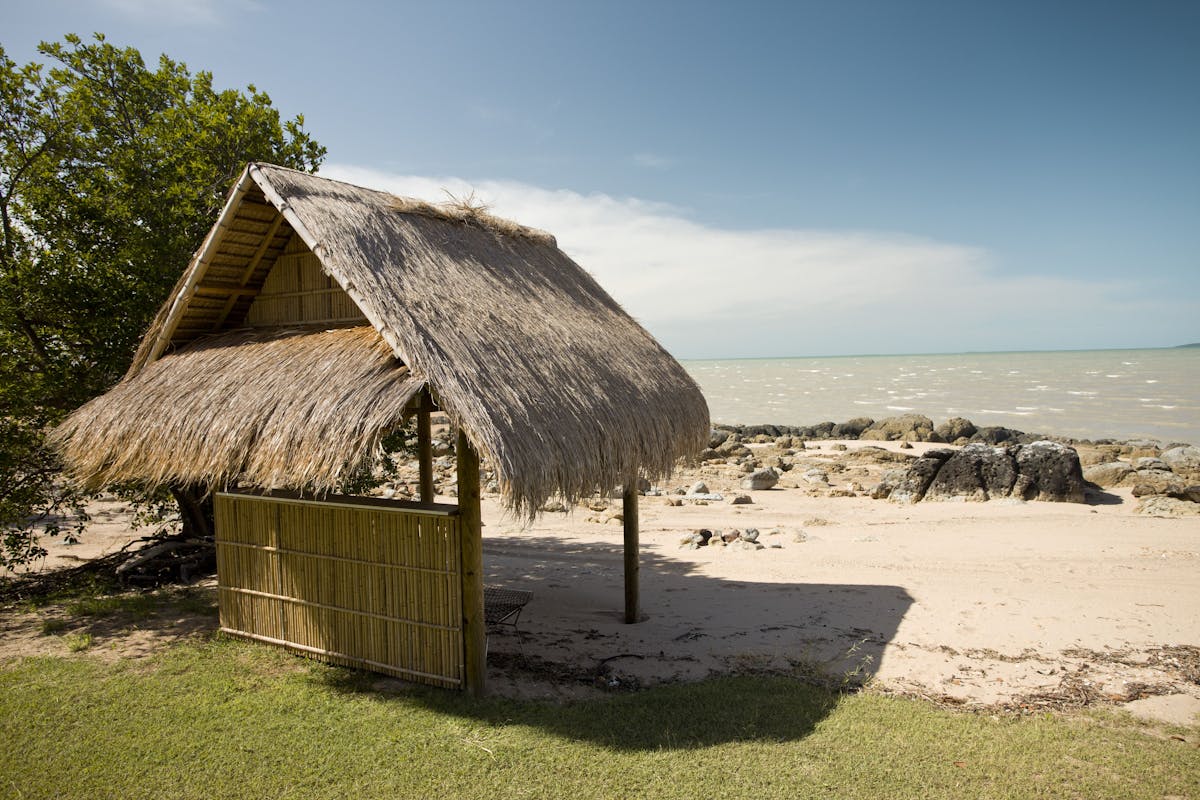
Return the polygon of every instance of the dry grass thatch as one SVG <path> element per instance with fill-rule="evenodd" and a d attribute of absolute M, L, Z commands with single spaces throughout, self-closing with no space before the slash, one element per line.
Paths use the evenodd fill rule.
<path fill-rule="evenodd" d="M 270 165 L 253 164 L 246 175 L 259 187 L 244 202 L 270 202 L 361 310 L 400 361 L 427 380 L 440 405 L 494 468 L 508 506 L 529 516 L 553 493 L 572 499 L 627 482 L 638 474 L 654 479 L 669 475 L 677 458 L 697 453 L 708 440 L 709 418 L 706 402 L 687 372 L 580 267 L 556 247 L 552 237 L 496 218 L 469 202 L 439 207 Z M 186 313 L 190 328 L 222 325 L 220 317 L 206 324 L 202 305 L 190 309 L 183 281 L 148 334 L 129 375 L 153 370 L 154 349 L 145 343 L 169 339 L 171 348 L 185 345 L 190 334 L 172 333 L 174 321 Z M 327 466 L 351 458 L 348 437 L 305 438 L 323 453 L 306 457 Z M 122 454 L 110 451 L 90 457 L 73 447 L 89 466 L 87 474 L 126 478 L 145 477 L 121 470 Z M 246 395 L 268 391 L 277 381 L 266 364 L 254 371 L 230 364 Z M 222 463 L 205 474 L 231 478 L 233 450 L 207 456 Z M 198 256 L 190 270 L 190 285 L 204 288 L 204 257 Z M 207 455 L 198 450 L 181 454 L 198 474 Z M 367 411 L 350 399 L 337 413 L 351 419 Z M 70 438 L 88 436 L 82 424 L 72 421 Z M 121 406 L 134 400 L 129 391 L 118 387 Z M 100 435 L 96 444 L 116 445 L 119 440 Z M 168 465 L 158 465 L 153 476 L 169 475 Z M 237 201 L 222 216 L 237 215 Z M 303 420 L 289 414 L 286 418 L 303 428 Z M 281 477 L 287 471 L 257 473 Z"/>
<path fill-rule="evenodd" d="M 94 489 L 131 477 L 153 484 L 201 484 L 217 488 L 239 481 L 267 488 L 308 486 L 318 490 L 332 490 L 375 452 L 381 437 L 401 423 L 410 404 L 425 383 L 399 363 L 374 329 L 365 326 L 333 330 L 237 330 L 207 339 L 157 361 L 79 409 L 51 435 L 79 483 Z"/>

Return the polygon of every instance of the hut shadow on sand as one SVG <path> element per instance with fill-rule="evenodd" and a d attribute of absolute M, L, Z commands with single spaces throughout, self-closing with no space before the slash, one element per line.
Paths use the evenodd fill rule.
<path fill-rule="evenodd" d="M 495 702 L 473 703 L 454 695 L 420 689 L 360 673 L 327 672 L 324 679 L 334 688 L 404 703 L 416 702 L 435 711 L 496 726 L 523 725 L 619 751 L 697 748 L 736 742 L 794 741 L 805 737 L 837 706 L 839 690 L 853 690 L 877 670 L 913 599 L 902 586 L 731 581 L 699 574 L 694 563 L 643 552 L 641 567 L 645 618 L 636 626 L 623 625 L 620 599 L 623 554 L 620 547 L 542 535 L 535 538 L 516 534 L 485 539 L 486 580 L 533 590 L 534 596 L 520 622 L 524 637 L 508 632 L 490 634 L 487 670 Z M 508 703 L 510 695 L 535 702 Z"/>

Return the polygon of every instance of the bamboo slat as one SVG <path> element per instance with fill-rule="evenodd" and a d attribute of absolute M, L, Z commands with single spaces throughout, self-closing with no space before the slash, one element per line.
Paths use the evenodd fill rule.
<path fill-rule="evenodd" d="M 219 492 L 215 506 L 221 627 L 230 634 L 283 646 L 318 659 L 441 686 L 463 687 L 463 644 L 459 570 L 460 520 L 456 514 L 434 511 Z"/>

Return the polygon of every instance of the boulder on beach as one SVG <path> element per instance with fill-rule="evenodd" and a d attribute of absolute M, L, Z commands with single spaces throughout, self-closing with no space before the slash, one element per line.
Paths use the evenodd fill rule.
<path fill-rule="evenodd" d="M 832 428 L 831 435 L 835 438 L 858 439 L 863 432 L 875 424 L 875 420 L 868 417 L 858 417 L 836 425 Z"/>
<path fill-rule="evenodd" d="M 872 497 L 885 497 L 896 502 L 913 503 L 926 499 L 939 500 L 962 497 L 979 500 L 1005 497 L 1056 502 L 1084 502 L 1087 485 L 1084 479 L 1076 450 L 1051 441 L 1038 441 L 1031 444 L 995 447 L 977 443 L 958 450 L 942 449 L 933 450 L 916 460 L 900 476 L 890 475 L 871 491 Z"/>
<path fill-rule="evenodd" d="M 969 438 L 975 434 L 978 429 L 970 420 L 960 417 L 953 417 L 934 429 L 940 441 L 952 443 L 961 438 Z"/>
<path fill-rule="evenodd" d="M 1131 465 L 1125 462 L 1117 461 L 1099 463 L 1083 468 L 1084 479 L 1101 487 L 1107 488 L 1119 485 L 1123 479 L 1134 471 Z"/>
<path fill-rule="evenodd" d="M 885 418 L 872 424 L 862 432 L 859 438 L 867 440 L 894 441 L 938 441 L 934 429 L 934 424 L 930 418 L 920 414 L 907 414 L 896 417 Z"/>
<path fill-rule="evenodd" d="M 773 469 L 769 467 L 763 469 L 757 470 L 746 477 L 741 483 L 741 488 L 749 490 L 765 490 L 773 488 L 779 482 L 779 474 Z"/>
<path fill-rule="evenodd" d="M 1171 448 L 1161 453 L 1159 457 L 1173 472 L 1183 478 L 1190 480 L 1200 479 L 1200 447 L 1188 445 Z"/>

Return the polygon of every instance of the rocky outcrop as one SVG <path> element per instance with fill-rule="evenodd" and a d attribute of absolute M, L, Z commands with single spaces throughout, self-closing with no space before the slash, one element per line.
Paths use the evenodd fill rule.
<path fill-rule="evenodd" d="M 862 433 L 875 424 L 875 420 L 868 417 L 858 417 L 836 425 L 833 427 L 832 434 L 834 438 L 858 439 Z"/>
<path fill-rule="evenodd" d="M 1161 453 L 1160 458 L 1173 472 L 1183 478 L 1193 481 L 1200 480 L 1200 447 L 1190 445 L 1171 448 Z"/>
<path fill-rule="evenodd" d="M 879 495 L 900 503 L 916 503 L 923 499 L 928 488 L 945 463 L 954 455 L 954 451 L 949 449 L 936 449 L 928 452 L 923 456 L 917 459 L 905 470 L 887 474 L 881 483 L 895 482 L 888 488 L 887 493 L 872 491 L 872 497 Z"/>
<path fill-rule="evenodd" d="M 885 497 L 896 502 L 913 503 L 924 499 L 939 500 L 962 497 L 978 500 L 1008 497 L 1057 502 L 1085 502 L 1086 485 L 1076 451 L 1072 448 L 1051 441 L 1039 441 L 1032 444 L 995 447 L 976 443 L 958 450 L 942 449 L 930 451 L 915 461 L 903 473 L 889 473 L 871 493 L 873 497 Z"/>
<path fill-rule="evenodd" d="M 1013 454 L 1005 448 L 978 444 L 964 446 L 945 462 L 928 487 L 925 499 L 936 500 L 960 497 L 977 500 L 987 500 L 993 497 L 1010 497 L 1017 480 L 1017 465 Z"/>
<path fill-rule="evenodd" d="M 879 421 L 872 424 L 862 432 L 859 438 L 866 440 L 899 441 L 940 441 L 936 437 L 932 420 L 925 416 L 917 414 L 906 414 L 901 416 L 888 418 Z"/>
<path fill-rule="evenodd" d="M 963 438 L 968 439 L 976 433 L 978 429 L 970 420 L 959 417 L 955 417 L 936 427 L 935 432 L 941 442 L 953 443 Z"/>
<path fill-rule="evenodd" d="M 1094 465 L 1083 468 L 1084 479 L 1101 487 L 1113 487 L 1118 485 L 1129 475 L 1135 471 L 1128 463 L 1117 461 L 1113 461 Z"/>

